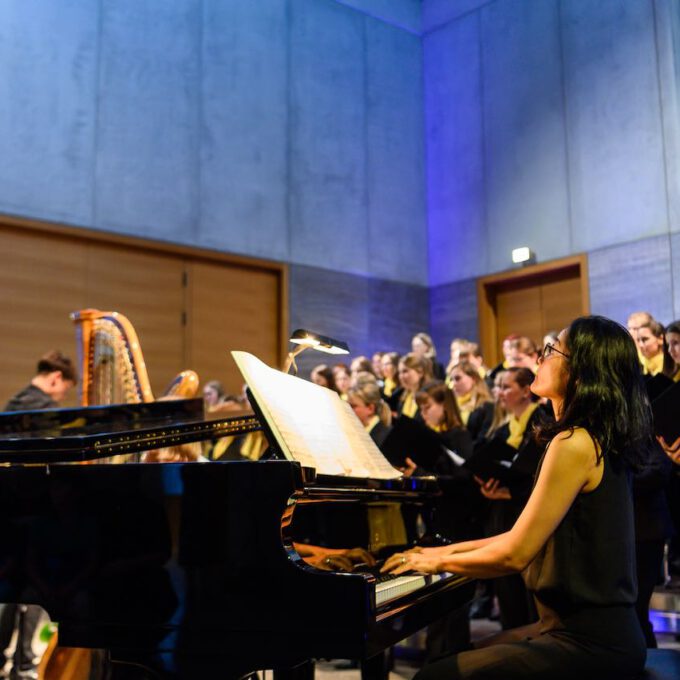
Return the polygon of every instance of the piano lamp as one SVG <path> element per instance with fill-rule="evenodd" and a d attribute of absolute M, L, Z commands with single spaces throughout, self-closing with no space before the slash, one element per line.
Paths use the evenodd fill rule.
<path fill-rule="evenodd" d="M 290 338 L 290 342 L 298 346 L 289 352 L 284 366 L 283 372 L 287 374 L 292 366 L 296 375 L 297 367 L 294 358 L 308 348 L 312 348 L 318 351 L 334 355 L 349 354 L 349 346 L 344 342 L 303 329 L 297 329 L 292 334 Z"/>

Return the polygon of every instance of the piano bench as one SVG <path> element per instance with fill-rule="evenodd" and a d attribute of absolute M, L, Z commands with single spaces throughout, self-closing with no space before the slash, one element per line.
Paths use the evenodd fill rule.
<path fill-rule="evenodd" d="M 680 676 L 680 651 L 669 649 L 648 649 L 645 669 L 637 680 L 677 680 Z"/>

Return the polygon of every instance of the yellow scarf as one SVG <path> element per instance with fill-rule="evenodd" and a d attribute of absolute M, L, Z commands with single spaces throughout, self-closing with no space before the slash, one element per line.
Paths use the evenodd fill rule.
<path fill-rule="evenodd" d="M 384 383 L 383 391 L 386 397 L 390 397 L 396 388 L 397 384 L 393 379 L 389 378 L 385 378 Z"/>
<path fill-rule="evenodd" d="M 642 364 L 643 362 L 643 369 L 644 373 L 653 376 L 658 374 L 662 372 L 663 368 L 664 355 L 663 352 L 659 352 L 658 354 L 653 357 L 649 359 L 643 357 Z"/>
<path fill-rule="evenodd" d="M 467 426 L 470 414 L 473 409 L 471 408 L 472 392 L 462 396 L 456 396 L 456 401 L 460 412 L 463 425 Z"/>
<path fill-rule="evenodd" d="M 531 403 L 517 419 L 513 414 L 508 421 L 509 425 L 510 434 L 506 440 L 507 444 L 516 449 L 519 449 L 529 420 L 532 415 L 538 406 L 538 403 Z"/>
<path fill-rule="evenodd" d="M 470 391 L 468 394 L 461 396 L 456 396 L 456 400 L 458 405 L 461 409 L 465 408 L 469 408 L 469 403 L 472 399 L 472 394 Z"/>
<path fill-rule="evenodd" d="M 262 431 L 256 431 L 244 435 L 239 448 L 239 452 L 242 457 L 252 460 L 259 460 L 269 444 L 268 443 Z M 212 460 L 218 460 L 225 454 L 231 443 L 235 441 L 236 437 L 232 436 L 220 438 L 215 444 L 212 450 Z"/>
<path fill-rule="evenodd" d="M 248 459 L 255 461 L 260 459 L 267 447 L 268 443 L 262 431 L 257 431 L 246 434 L 240 449 L 241 456 Z"/>
<path fill-rule="evenodd" d="M 418 411 L 418 406 L 414 394 L 410 392 L 406 392 L 404 399 L 402 403 L 401 414 L 412 418 L 416 415 Z"/>
<path fill-rule="evenodd" d="M 672 378 L 674 382 L 680 382 L 680 367 L 674 374 Z"/>

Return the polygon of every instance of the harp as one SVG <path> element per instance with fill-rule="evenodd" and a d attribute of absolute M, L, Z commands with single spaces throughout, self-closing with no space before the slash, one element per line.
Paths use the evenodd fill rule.
<path fill-rule="evenodd" d="M 71 317 L 76 325 L 76 329 L 81 381 L 79 391 L 81 406 L 150 402 L 154 400 L 146 366 L 136 332 L 130 321 L 123 315 L 117 312 L 85 309 L 71 313 Z M 172 379 L 162 397 L 192 398 L 197 394 L 199 381 L 195 371 L 185 370 Z"/>

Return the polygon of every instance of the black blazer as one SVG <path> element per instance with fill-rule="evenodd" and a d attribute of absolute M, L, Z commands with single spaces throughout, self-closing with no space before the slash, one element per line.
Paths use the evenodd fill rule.
<path fill-rule="evenodd" d="M 373 440 L 378 448 L 381 447 L 392 428 L 383 424 L 380 420 L 376 424 L 369 432 L 370 435 Z"/>
<path fill-rule="evenodd" d="M 443 450 L 434 471 L 443 494 L 435 503 L 434 532 L 451 541 L 473 540 L 482 536 L 487 501 L 479 492 L 477 484 L 466 467 L 457 466 L 446 452 Z M 472 455 L 473 443 L 470 433 L 465 428 L 458 428 L 437 434 L 443 446 L 466 459 Z"/>
<path fill-rule="evenodd" d="M 674 531 L 665 492 L 674 465 L 658 444 L 655 442 L 649 457 L 642 469 L 633 474 L 633 487 L 635 534 L 636 542 L 663 540 L 670 537 Z"/>
<path fill-rule="evenodd" d="M 480 439 L 484 438 L 492 423 L 494 414 L 494 404 L 491 402 L 486 402 L 472 411 L 469 416 L 466 428 L 470 432 L 473 442 L 477 443 Z"/>
<path fill-rule="evenodd" d="M 534 428 L 542 422 L 549 421 L 551 417 L 545 407 L 539 405 L 528 420 L 524 435 L 515 455 L 515 461 L 522 460 L 521 469 L 523 473 L 521 477 L 509 487 L 512 499 L 508 500 L 496 500 L 490 502 L 490 524 L 488 530 L 490 536 L 510 530 L 521 513 L 531 493 L 535 479 L 536 472 L 545 448 L 534 439 Z M 505 424 L 494 433 L 493 437 L 506 441 L 510 433 L 509 425 Z"/>

